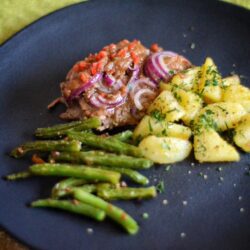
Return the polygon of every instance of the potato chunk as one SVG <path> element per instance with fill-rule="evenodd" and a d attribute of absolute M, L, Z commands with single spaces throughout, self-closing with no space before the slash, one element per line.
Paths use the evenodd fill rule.
<path fill-rule="evenodd" d="M 235 130 L 234 141 L 236 145 L 240 147 L 240 148 L 246 152 L 250 153 L 250 114 L 245 115 L 240 123 L 236 128 Z"/>
<path fill-rule="evenodd" d="M 226 102 L 234 102 L 239 103 L 244 107 L 247 112 L 250 112 L 250 89 L 242 85 L 231 85 L 223 89 L 223 101 Z"/>
<path fill-rule="evenodd" d="M 203 96 L 205 102 L 208 103 L 213 103 L 221 101 L 222 96 L 221 89 L 222 80 L 220 75 L 218 72 L 217 67 L 214 63 L 212 59 L 208 57 L 209 58 L 206 58 L 205 62 L 201 68 L 201 77 L 199 81 L 197 86 L 194 86 L 194 91 L 199 93 L 199 94 Z"/>
<path fill-rule="evenodd" d="M 165 121 L 156 116 L 156 118 L 146 115 L 140 122 L 137 126 L 134 131 L 133 136 L 134 141 L 139 141 L 145 137 L 149 135 L 164 136 L 176 137 L 178 138 L 185 139 L 189 139 L 192 133 L 190 128 L 184 126 L 179 124 L 171 123 Z"/>
<path fill-rule="evenodd" d="M 199 114 L 195 120 L 195 126 L 198 126 L 209 127 L 211 124 L 214 129 L 221 131 L 225 131 L 232 128 L 235 128 L 246 113 L 245 109 L 243 108 L 241 104 L 237 103 L 223 102 L 219 102 L 221 103 L 216 103 L 207 105 L 206 107 L 201 110 Z"/>
<path fill-rule="evenodd" d="M 222 85 L 223 87 L 227 87 L 233 85 L 239 85 L 240 83 L 240 77 L 237 75 L 231 75 L 233 76 L 229 76 L 227 77 L 222 79 Z"/>
<path fill-rule="evenodd" d="M 177 101 L 174 96 L 170 91 L 164 90 L 166 91 L 162 91 L 160 94 L 153 102 L 149 107 L 148 112 L 149 114 L 156 113 L 154 112 L 160 113 L 165 120 L 170 122 L 177 121 L 186 114 L 184 110 Z"/>
<path fill-rule="evenodd" d="M 183 71 L 176 74 L 169 83 L 167 83 L 161 82 L 160 85 L 161 90 L 169 90 L 169 87 L 172 86 L 177 86 L 185 90 L 191 90 L 195 84 L 198 80 L 199 76 L 200 67 L 194 67 Z"/>
<path fill-rule="evenodd" d="M 192 120 L 194 120 L 194 119 L 199 112 L 203 106 L 203 102 L 201 98 L 196 94 L 190 91 L 187 91 L 179 88 L 173 87 L 172 90 L 172 94 L 173 92 L 174 96 L 179 103 L 183 108 L 185 111 L 185 115 L 181 118 L 183 122 L 187 125 L 189 125 Z"/>
<path fill-rule="evenodd" d="M 209 130 L 204 129 L 200 133 L 195 135 L 194 138 L 194 149 L 195 159 L 199 161 L 200 162 L 222 162 L 239 161 L 240 159 L 239 153 L 238 153 L 234 147 L 221 138 L 219 134 L 214 130 L 212 129 L 207 129 Z"/>
<path fill-rule="evenodd" d="M 155 163 L 166 164 L 181 161 L 187 157 L 190 153 L 192 148 L 192 144 L 187 140 L 179 139 L 181 138 L 165 137 L 158 137 L 151 135 L 142 140 L 140 144 L 139 143 L 139 147 L 142 151 L 145 157 L 155 162 Z"/>

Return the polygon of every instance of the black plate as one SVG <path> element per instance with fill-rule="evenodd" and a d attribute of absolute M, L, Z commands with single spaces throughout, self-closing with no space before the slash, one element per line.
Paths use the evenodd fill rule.
<path fill-rule="evenodd" d="M 25 141 L 32 139 L 32 133 L 35 128 L 52 124 L 60 120 L 56 117 L 63 107 L 57 108 L 53 113 L 47 112 L 46 105 L 59 95 L 59 82 L 63 80 L 67 71 L 75 61 L 101 49 L 104 45 L 124 39 L 139 39 L 146 45 L 157 42 L 166 49 L 183 53 L 195 64 L 200 65 L 208 55 L 213 57 L 223 75 L 227 75 L 233 70 L 249 78 L 250 52 L 250 13 L 240 8 L 213 1 L 180 1 L 92 1 L 74 6 L 59 11 L 40 20 L 18 34 L 0 48 L 0 145 L 1 159 L 0 176 L 6 175 L 11 172 L 25 169 L 29 163 L 24 160 L 17 161 L 7 156 L 11 148 Z M 191 166 L 192 158 L 176 165 L 167 172 L 163 166 L 145 172 L 154 183 L 164 179 L 166 191 L 153 200 L 142 202 L 122 202 L 118 203 L 137 219 L 142 228 L 137 236 L 129 236 L 108 220 L 101 224 L 82 217 L 52 210 L 28 208 L 26 205 L 31 201 L 41 197 L 47 197 L 55 179 L 37 178 L 12 183 L 0 180 L 0 225 L 19 239 L 33 247 L 43 249 L 250 249 L 250 230 L 249 226 L 250 216 L 250 177 L 245 175 L 249 168 L 249 157 L 242 153 L 240 163 L 218 164 L 208 164 Z M 142 220 L 142 212 L 149 212 L 149 220 Z M 86 233 L 86 228 L 94 228 L 93 236 Z M 215 170 L 218 166 L 223 167 L 222 173 Z M 205 180 L 199 173 L 205 174 L 209 178 Z M 169 202 L 166 206 L 161 202 L 165 199 Z M 195 50 L 190 48 L 191 43 L 195 43 Z M 249 79 L 244 79 L 242 83 L 249 84 Z M 181 238 L 181 233 L 185 233 L 186 237 Z M 186 207 L 182 201 L 187 201 Z"/>

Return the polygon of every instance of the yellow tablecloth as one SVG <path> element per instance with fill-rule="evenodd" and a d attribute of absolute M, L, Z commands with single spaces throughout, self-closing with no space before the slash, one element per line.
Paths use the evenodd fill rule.
<path fill-rule="evenodd" d="M 1 44 L 17 32 L 29 24 L 43 16 L 48 14 L 54 11 L 72 4 L 87 1 L 85 0 L 0 0 L 0 44 Z"/>
<path fill-rule="evenodd" d="M 250 9 L 250 0 L 222 0 L 222 1 L 230 3 L 236 4 L 243 7 Z"/>
<path fill-rule="evenodd" d="M 0 45 L 9 38 L 17 32 L 26 26 L 39 18 L 52 12 L 63 7 L 65 7 L 72 4 L 87 1 L 85 0 L 0 0 Z M 250 0 L 221 0 L 223 1 L 237 4 L 250 9 Z"/>

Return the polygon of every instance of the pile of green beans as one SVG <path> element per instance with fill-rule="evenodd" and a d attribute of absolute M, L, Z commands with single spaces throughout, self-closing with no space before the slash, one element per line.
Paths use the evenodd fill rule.
<path fill-rule="evenodd" d="M 142 157 L 142 154 L 139 148 L 131 144 L 132 131 L 128 130 L 116 134 L 111 136 L 107 135 L 95 135 L 94 130 L 101 126 L 101 121 L 95 117 L 86 120 L 67 123 L 45 128 L 38 128 L 35 132 L 35 136 L 40 140 L 25 143 L 12 150 L 10 155 L 15 158 L 20 158 L 35 153 L 42 154 L 42 158 L 38 157 L 39 161 L 36 161 L 24 171 L 7 175 L 6 179 L 12 181 L 28 178 L 35 176 L 47 176 L 66 177 L 54 185 L 49 198 L 35 201 L 31 203 L 31 207 L 42 207 L 55 208 L 82 215 L 89 217 L 98 221 L 103 221 L 107 216 L 122 227 L 130 234 L 136 234 L 140 228 L 137 223 L 127 212 L 109 202 L 113 200 L 149 199 L 157 195 L 155 186 L 147 187 L 128 187 L 120 180 L 124 177 L 138 185 L 149 185 L 149 179 L 137 171 L 147 169 L 153 166 L 153 162 Z"/>

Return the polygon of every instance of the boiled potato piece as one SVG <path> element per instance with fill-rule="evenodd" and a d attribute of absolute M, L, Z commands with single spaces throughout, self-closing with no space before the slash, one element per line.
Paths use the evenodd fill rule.
<path fill-rule="evenodd" d="M 245 115 L 240 123 L 236 128 L 235 131 L 234 140 L 235 144 L 245 151 L 246 152 L 250 153 L 250 114 Z"/>
<path fill-rule="evenodd" d="M 161 82 L 160 85 L 161 90 L 170 90 L 169 87 L 172 86 L 178 86 L 183 89 L 186 90 L 190 90 L 194 87 L 193 86 L 198 79 L 199 75 L 200 67 L 194 67 L 183 71 L 176 74 L 169 83 L 167 83 Z"/>
<path fill-rule="evenodd" d="M 158 97 L 156 97 L 156 98 L 150 106 L 149 105 L 148 113 L 152 115 L 153 114 L 157 113 L 161 115 L 165 120 L 170 122 L 177 121 L 186 114 L 184 110 L 177 101 L 174 96 L 170 91 L 164 90 L 166 91 L 162 91 Z"/>
<path fill-rule="evenodd" d="M 227 77 L 222 79 L 222 85 L 223 87 L 227 87 L 233 85 L 239 85 L 240 83 L 240 77 L 237 75 L 231 75 L 233 76 L 229 76 Z"/>
<path fill-rule="evenodd" d="M 208 103 L 213 103 L 221 101 L 222 96 L 221 89 L 222 80 L 220 75 L 218 72 L 217 68 L 212 59 L 208 57 L 209 58 L 206 58 L 205 62 L 201 68 L 201 77 L 197 85 L 198 86 L 194 86 L 194 91 L 199 93 L 199 94 L 203 96 L 205 102 Z"/>
<path fill-rule="evenodd" d="M 179 138 L 188 140 L 192 134 L 191 129 L 182 125 L 173 123 L 166 122 L 165 120 L 162 120 L 157 117 L 156 118 L 146 115 L 140 122 L 135 129 L 133 133 L 133 137 L 134 141 L 139 141 L 145 137 L 149 135 L 164 136 L 176 137 Z"/>
<path fill-rule="evenodd" d="M 155 163 L 166 164 L 181 161 L 187 157 L 190 153 L 192 148 L 192 144 L 187 140 L 179 139 L 181 138 L 167 137 L 158 137 L 151 135 L 142 140 L 139 146 L 143 153 L 146 158 L 151 160 L 155 162 Z"/>
<path fill-rule="evenodd" d="M 203 106 L 203 102 L 201 98 L 196 94 L 190 91 L 188 91 L 178 88 L 173 88 L 172 91 L 176 99 L 183 108 L 185 111 L 185 115 L 181 118 L 183 122 L 187 125 L 189 125 L 192 120 L 194 120 L 194 119 L 199 112 Z"/>
<path fill-rule="evenodd" d="M 226 102 L 234 102 L 242 104 L 242 105 L 248 113 L 249 111 L 250 113 L 250 89 L 242 85 L 231 85 L 223 89 L 223 101 Z"/>
<path fill-rule="evenodd" d="M 220 131 L 224 131 L 236 127 L 242 118 L 246 113 L 245 109 L 243 108 L 241 104 L 237 103 L 229 102 L 219 102 L 221 103 L 216 103 L 207 105 L 206 107 L 201 110 L 194 123 L 199 127 L 209 127 L 209 125 L 211 125 L 216 129 Z"/>
<path fill-rule="evenodd" d="M 203 129 L 200 133 L 195 135 L 194 138 L 194 149 L 195 159 L 199 161 L 200 162 L 222 162 L 239 161 L 240 159 L 239 153 L 237 152 L 235 148 L 220 137 L 220 136 L 215 130 L 211 129 L 205 130 L 207 129 Z"/>

